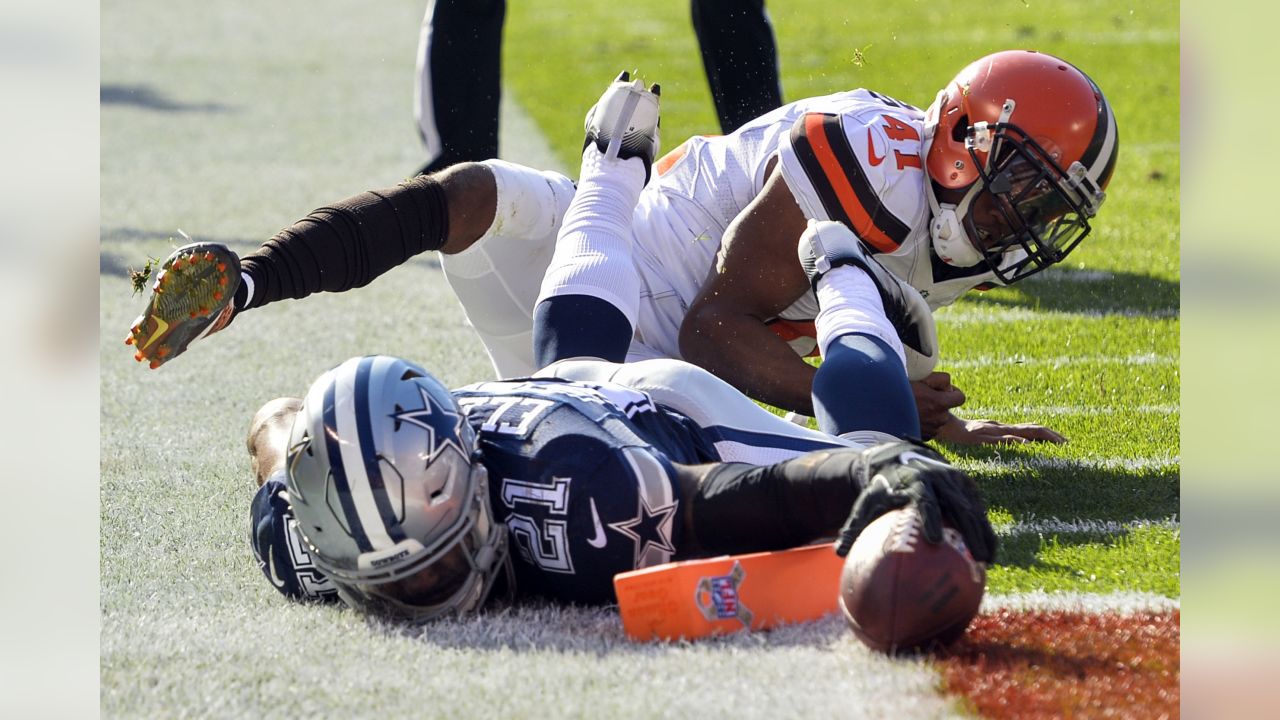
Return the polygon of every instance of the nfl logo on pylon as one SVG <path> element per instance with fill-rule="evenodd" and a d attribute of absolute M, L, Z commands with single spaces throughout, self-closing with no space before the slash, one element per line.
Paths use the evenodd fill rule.
<path fill-rule="evenodd" d="M 711 598 L 716 610 L 716 616 L 721 619 L 736 618 L 738 614 L 738 596 L 735 578 L 730 576 L 711 577 Z"/>
<path fill-rule="evenodd" d="M 750 627 L 753 617 L 749 609 L 743 605 L 740 590 L 741 586 L 746 574 L 739 563 L 735 561 L 730 572 L 726 575 L 718 576 L 704 576 L 698 582 L 693 599 L 705 619 L 711 621 L 730 619 L 737 619 L 746 627 Z"/>

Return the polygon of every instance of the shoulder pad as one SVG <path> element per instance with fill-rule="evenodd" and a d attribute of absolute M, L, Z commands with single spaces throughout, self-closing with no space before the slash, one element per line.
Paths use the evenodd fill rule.
<path fill-rule="evenodd" d="M 810 112 L 798 117 L 780 148 L 780 164 L 784 179 L 807 217 L 841 222 L 854 231 L 873 253 L 895 252 L 908 238 L 914 225 L 927 215 L 919 150 L 920 134 L 910 120 L 897 117 L 894 108 L 876 112 L 861 112 L 855 117 L 849 114 Z"/>

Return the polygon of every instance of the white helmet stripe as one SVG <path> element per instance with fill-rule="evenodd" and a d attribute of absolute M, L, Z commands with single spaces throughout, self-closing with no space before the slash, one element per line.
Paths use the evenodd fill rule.
<path fill-rule="evenodd" d="M 364 358 L 355 358 L 344 363 L 335 370 L 335 386 L 346 386 L 351 390 L 339 394 L 346 401 L 336 404 L 335 411 L 338 446 L 351 500 L 359 520 L 373 551 L 384 550 L 395 544 L 390 537 L 376 502 L 365 467 L 363 453 L 359 443 L 359 436 L 354 398 L 357 374 Z"/>
<path fill-rule="evenodd" d="M 1088 176 L 1096 183 L 1100 183 L 1102 175 L 1112 158 L 1116 150 L 1117 136 L 1116 121 L 1110 103 L 1104 101 L 1106 126 L 1103 143 L 1091 166 L 1087 170 Z"/>

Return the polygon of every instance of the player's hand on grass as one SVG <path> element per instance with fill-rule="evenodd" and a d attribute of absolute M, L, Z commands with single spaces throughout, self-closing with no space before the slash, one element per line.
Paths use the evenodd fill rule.
<path fill-rule="evenodd" d="M 932 439 L 946 426 L 956 419 L 951 410 L 964 404 L 966 398 L 964 392 L 952 385 L 949 373 L 934 371 L 921 380 L 912 382 L 911 386 L 917 407 L 923 439 Z"/>
<path fill-rule="evenodd" d="M 955 528 L 961 535 L 975 560 L 988 563 L 993 559 L 997 542 L 986 513 L 986 507 L 975 484 L 965 473 L 950 465 L 934 451 L 924 446 L 903 441 L 877 446 L 867 450 L 865 476 L 859 496 L 837 542 L 836 553 L 842 556 L 847 554 L 855 538 L 875 519 L 892 510 L 909 506 L 915 508 L 922 516 L 925 539 L 932 543 L 942 542 L 944 524 Z"/>
<path fill-rule="evenodd" d="M 923 379 L 911 384 L 917 406 L 923 438 L 940 440 L 955 445 L 1018 444 L 1033 442 L 1066 443 L 1067 438 L 1048 427 L 1032 423 L 1009 424 L 987 419 L 964 420 L 950 412 L 965 403 L 965 393 L 951 383 L 950 374 L 943 372 L 934 372 Z"/>
<path fill-rule="evenodd" d="M 1043 442 L 1062 444 L 1068 441 L 1066 437 L 1048 427 L 1033 423 L 1009 424 L 987 419 L 967 420 L 952 416 L 953 420 L 943 427 L 934 435 L 934 439 L 958 445 L 1009 444 L 1022 444 L 1034 442 Z"/>

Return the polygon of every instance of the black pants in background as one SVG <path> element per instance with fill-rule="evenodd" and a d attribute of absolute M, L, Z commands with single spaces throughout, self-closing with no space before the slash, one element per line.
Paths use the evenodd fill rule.
<path fill-rule="evenodd" d="M 428 153 L 428 162 L 419 172 L 432 172 L 462 161 L 477 161 L 497 157 L 499 104 L 501 92 L 501 46 L 506 0 L 430 0 L 424 19 L 419 47 L 418 84 L 415 95 L 419 129 Z M 722 132 L 729 133 L 746 122 L 782 104 L 776 45 L 763 0 L 691 0 L 692 21 Z"/>

